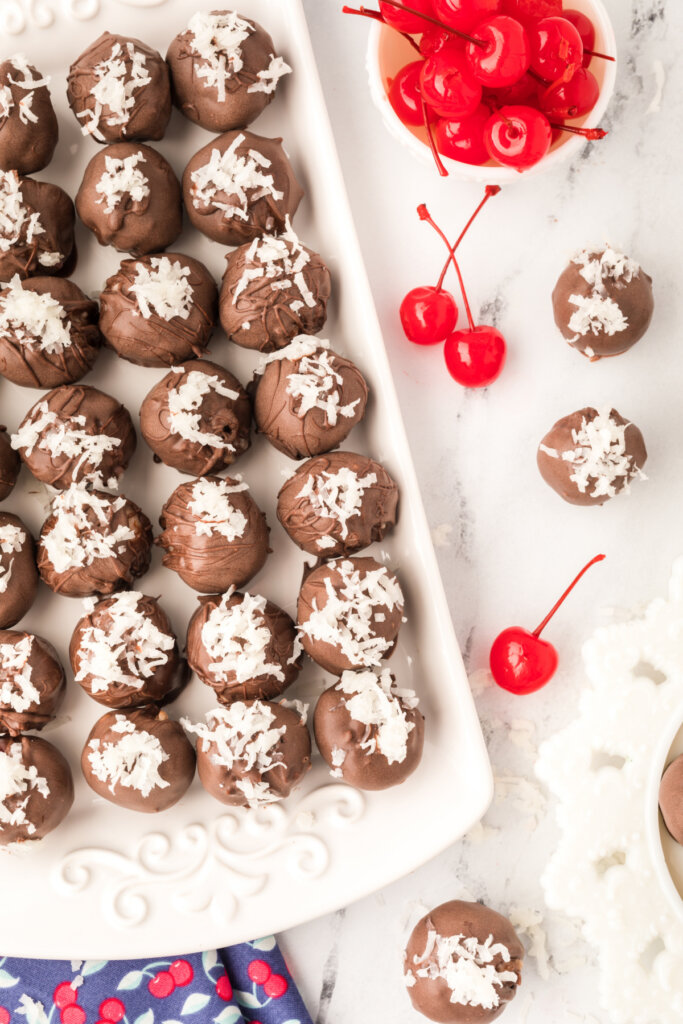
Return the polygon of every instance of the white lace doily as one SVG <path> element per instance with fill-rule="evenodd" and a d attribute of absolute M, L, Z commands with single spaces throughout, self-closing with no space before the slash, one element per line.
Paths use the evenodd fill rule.
<path fill-rule="evenodd" d="M 598 629 L 582 650 L 589 684 L 581 694 L 578 719 L 542 746 L 535 771 L 559 801 L 556 813 L 562 836 L 542 880 L 548 906 L 582 919 L 585 938 L 597 948 L 601 971 L 601 1003 L 614 1024 L 680 1024 L 683 1019 L 683 916 L 676 912 L 672 892 L 667 895 L 652 830 L 656 828 L 656 790 L 650 784 L 657 757 L 663 763 L 662 738 L 672 738 L 683 707 L 683 558 L 674 562 L 668 599 L 656 599 L 636 618 Z"/>

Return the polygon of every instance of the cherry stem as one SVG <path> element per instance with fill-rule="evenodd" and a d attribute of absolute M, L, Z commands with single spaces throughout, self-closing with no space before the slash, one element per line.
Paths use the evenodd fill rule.
<path fill-rule="evenodd" d="M 591 141 L 596 141 L 604 139 L 608 135 L 607 131 L 600 129 L 590 129 L 574 126 L 560 124 L 551 122 L 551 127 L 556 130 L 567 132 L 575 135 L 579 135 Z"/>
<path fill-rule="evenodd" d="M 345 5 L 341 8 L 343 13 L 351 14 L 365 17 L 378 22 L 382 24 L 386 24 L 385 20 L 380 12 L 369 11 L 362 7 L 355 9 Z M 419 45 L 412 36 L 407 33 L 398 32 L 412 47 L 415 51 L 421 54 Z"/>
<path fill-rule="evenodd" d="M 481 48 L 486 47 L 486 42 L 482 40 L 455 29 L 447 25 L 443 22 L 431 16 L 404 4 L 398 0 L 382 0 L 382 2 L 397 9 L 413 15 L 418 18 L 439 28 L 449 34 L 463 39 Z M 361 13 L 387 24 L 381 12 L 367 12 L 362 6 L 358 12 L 343 6 L 342 13 Z"/>
<path fill-rule="evenodd" d="M 616 62 L 616 58 L 610 55 L 584 48 L 584 54 L 593 57 L 605 60 L 612 62 Z"/>
<path fill-rule="evenodd" d="M 471 331 L 474 331 L 476 326 L 473 319 L 466 291 L 460 268 L 458 262 L 454 256 L 450 256 L 457 275 L 462 296 L 465 307 L 467 317 Z"/>
<path fill-rule="evenodd" d="M 547 625 L 565 601 L 581 579 L 593 565 L 604 560 L 606 557 L 603 553 L 592 559 L 579 573 L 559 599 L 548 614 L 534 631 L 532 635 L 538 638 Z"/>
<path fill-rule="evenodd" d="M 421 96 L 421 104 L 423 121 L 427 132 L 430 148 L 439 174 L 443 177 L 448 177 L 448 172 L 442 161 L 438 151 L 434 137 L 429 113 L 425 99 Z"/>
<path fill-rule="evenodd" d="M 439 278 L 436 289 L 440 291 L 450 262 L 453 261 L 459 275 L 459 270 L 455 261 L 454 255 L 474 221 L 490 198 L 496 195 L 501 191 L 501 187 L 496 185 L 486 186 L 485 195 L 466 224 L 456 242 L 451 246 L 445 234 L 432 218 L 425 204 L 418 206 L 417 211 L 421 220 L 428 222 L 444 241 L 449 251 L 449 256 Z"/>

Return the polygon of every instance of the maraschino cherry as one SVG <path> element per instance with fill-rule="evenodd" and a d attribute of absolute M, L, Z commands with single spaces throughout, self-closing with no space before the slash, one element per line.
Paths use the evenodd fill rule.
<path fill-rule="evenodd" d="M 475 79 L 461 43 L 456 40 L 444 44 L 424 61 L 420 76 L 420 87 L 422 95 L 430 108 L 441 117 L 454 118 L 465 117 L 473 113 L 480 104 L 482 96 L 482 84 Z"/>
<path fill-rule="evenodd" d="M 505 363 L 507 349 L 504 337 L 496 328 L 486 325 L 475 325 L 471 311 L 459 265 L 453 256 L 452 261 L 458 277 L 469 326 L 467 329 L 454 331 L 446 340 L 444 347 L 444 356 L 447 368 L 452 378 L 464 387 L 474 389 L 487 387 L 500 376 Z"/>
<path fill-rule="evenodd" d="M 540 20 L 528 31 L 531 45 L 531 69 L 550 83 L 564 77 L 566 81 L 583 62 L 583 46 L 580 34 L 572 22 L 562 17 L 548 17 Z"/>
<path fill-rule="evenodd" d="M 440 119 L 433 128 L 437 148 L 442 155 L 470 165 L 483 165 L 490 159 L 484 140 L 484 132 L 490 116 L 490 110 L 482 104 L 470 116 L 460 119 Z"/>
<path fill-rule="evenodd" d="M 543 18 L 562 14 L 562 0 L 502 0 L 502 12 L 526 23 Z"/>
<path fill-rule="evenodd" d="M 501 164 L 522 171 L 538 163 L 549 151 L 552 141 L 552 127 L 547 117 L 541 112 L 531 107 L 522 105 L 511 105 L 503 107 L 491 116 L 485 131 L 485 143 L 490 156 Z"/>
<path fill-rule="evenodd" d="M 576 70 L 568 82 L 561 80 L 540 94 L 540 108 L 550 121 L 559 121 L 568 120 L 588 114 L 595 106 L 598 100 L 600 91 L 598 81 L 592 73 L 582 66 Z"/>
<path fill-rule="evenodd" d="M 528 35 L 520 22 L 508 16 L 499 15 L 480 24 L 471 34 L 474 41 L 467 44 L 466 55 L 473 75 L 477 81 L 490 88 L 503 88 L 513 85 L 525 75 L 531 63 L 531 49 Z"/>
<path fill-rule="evenodd" d="M 593 50 L 595 43 L 595 27 L 589 17 L 582 12 L 572 9 L 562 10 L 561 16 L 572 23 L 577 30 L 581 38 L 584 51 L 583 67 L 588 67 L 592 58 L 591 52 L 586 52 Z"/>
<path fill-rule="evenodd" d="M 415 61 L 403 67 L 392 81 L 388 94 L 389 100 L 395 112 L 404 124 L 414 126 L 423 125 L 423 114 L 422 99 L 420 89 L 420 74 L 423 62 Z"/>
<path fill-rule="evenodd" d="M 469 32 L 484 20 L 500 13 L 502 6 L 502 0 L 434 0 L 434 12 L 437 18 L 453 28 L 465 33 Z"/>
<path fill-rule="evenodd" d="M 412 34 L 418 34 L 424 30 L 425 20 L 421 15 L 433 16 L 434 12 L 433 0 L 409 0 L 408 6 L 414 10 L 409 11 L 395 7 L 386 0 L 379 0 L 379 8 L 385 23 L 401 32 Z"/>
<path fill-rule="evenodd" d="M 605 559 L 606 555 L 600 554 L 594 558 L 584 567 L 537 628 L 532 633 L 521 627 L 512 627 L 505 630 L 495 639 L 490 652 L 490 667 L 495 682 L 502 688 L 514 694 L 523 695 L 535 692 L 547 684 L 556 672 L 558 665 L 558 653 L 552 645 L 539 636 L 586 572 L 595 564 Z"/>

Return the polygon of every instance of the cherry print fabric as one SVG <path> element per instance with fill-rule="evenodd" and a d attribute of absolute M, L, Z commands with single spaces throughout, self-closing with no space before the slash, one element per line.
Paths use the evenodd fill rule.
<path fill-rule="evenodd" d="M 150 961 L 45 961 L 0 957 L 0 1024 L 313 1024 L 273 937 L 218 950 Z"/>

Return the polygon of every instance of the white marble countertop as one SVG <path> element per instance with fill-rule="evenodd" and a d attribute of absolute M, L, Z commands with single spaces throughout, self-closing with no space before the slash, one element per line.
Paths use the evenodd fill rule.
<path fill-rule="evenodd" d="M 360 19 L 341 16 L 341 0 L 304 0 L 354 215 L 390 357 L 456 629 L 470 671 L 484 668 L 490 643 L 500 628 L 517 623 L 532 629 L 583 562 L 602 549 L 609 559 L 591 574 L 547 634 L 561 652 L 561 670 L 545 692 L 520 700 L 483 685 L 475 693 L 498 783 L 496 799 L 481 828 L 413 875 L 344 911 L 290 931 L 280 938 L 316 1024 L 418 1024 L 401 983 L 401 952 L 406 922 L 415 918 L 418 904 L 432 905 L 465 894 L 543 924 L 524 938 L 532 948 L 521 992 L 505 1015 L 506 1024 L 601 1024 L 607 1019 L 598 1004 L 599 974 L 590 948 L 582 942 L 576 923 L 545 910 L 539 879 L 557 837 L 552 804 L 532 775 L 537 745 L 574 716 L 582 678 L 580 642 L 615 609 L 637 606 L 665 590 L 672 560 L 682 552 L 683 414 L 678 392 L 683 363 L 678 327 L 681 310 L 680 269 L 683 243 L 674 227 L 683 210 L 677 172 L 683 104 L 678 42 L 683 31 L 683 4 L 661 0 L 606 0 L 619 41 L 620 64 L 617 90 L 603 125 L 611 134 L 557 174 L 519 181 L 491 203 L 460 255 L 472 302 L 482 320 L 497 324 L 509 341 L 509 363 L 501 380 L 484 393 L 465 393 L 448 378 L 439 347 L 425 351 L 404 341 L 398 320 L 398 304 L 409 287 L 433 282 L 444 259 L 441 244 L 414 211 L 423 200 L 452 237 L 457 234 L 482 193 L 479 186 L 439 178 L 433 168 L 418 163 L 386 134 L 367 91 L 364 65 L 367 28 Z M 655 279 L 657 311 L 648 335 L 629 355 L 591 365 L 563 344 L 554 326 L 549 298 L 556 277 L 574 250 L 607 240 L 635 256 Z M 579 509 L 566 505 L 542 483 L 535 466 L 536 443 L 556 419 L 580 407 L 608 402 L 641 427 L 649 447 L 648 482 L 602 509 Z"/>

